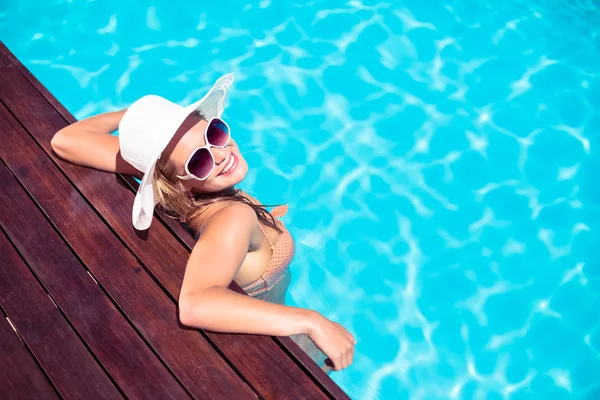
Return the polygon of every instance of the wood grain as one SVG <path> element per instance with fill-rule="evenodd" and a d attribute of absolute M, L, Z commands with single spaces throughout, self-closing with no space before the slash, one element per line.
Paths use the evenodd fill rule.
<path fill-rule="evenodd" d="M 0 398 L 13 399 L 19 398 L 24 399 L 59 399 L 53 388 L 27 350 L 25 346 L 15 332 L 6 318 L 0 312 Z"/>
<path fill-rule="evenodd" d="M 86 316 L 84 310 L 76 308 L 80 302 L 100 302 L 96 308 L 99 319 L 94 321 L 82 320 L 82 328 L 90 329 L 86 341 L 97 344 L 98 355 L 107 369 L 112 366 L 111 375 L 127 395 L 147 398 L 150 394 L 181 398 L 188 396 L 170 372 L 174 373 L 192 395 L 204 398 L 221 398 L 226 395 L 241 398 L 255 398 L 254 394 L 207 342 L 195 332 L 181 329 L 178 325 L 176 307 L 143 268 L 50 160 L 30 138 L 4 106 L 0 104 L 0 125 L 4 141 L 0 149 L 0 155 L 19 181 L 57 228 L 60 234 L 107 293 L 110 299 L 101 291 L 87 292 L 88 297 L 77 296 L 77 287 L 87 283 L 86 289 L 92 290 L 91 280 L 83 268 L 74 261 L 75 257 L 59 245 L 58 234 L 50 232 L 50 223 L 27 220 L 31 210 L 19 208 L 28 201 L 16 189 L 3 191 L 1 197 L 6 204 L 0 211 L 4 227 L 30 265 L 36 265 L 41 269 L 49 262 L 56 268 L 64 266 L 65 277 L 58 282 L 53 295 L 57 300 L 67 297 L 73 306 L 72 312 L 81 318 Z M 31 244 L 32 236 L 37 241 L 52 241 L 52 246 L 45 250 Z M 136 329 L 119 322 L 114 316 L 123 312 Z M 4 178 L 2 184 L 6 187 L 15 187 L 17 181 Z M 129 368 L 130 372 L 115 367 L 120 361 Z M 119 312 L 109 307 L 110 300 L 117 305 Z M 48 271 L 47 278 L 52 278 L 52 272 Z M 73 275 L 78 268 L 80 275 Z M 104 333 L 113 335 L 104 338 Z"/>

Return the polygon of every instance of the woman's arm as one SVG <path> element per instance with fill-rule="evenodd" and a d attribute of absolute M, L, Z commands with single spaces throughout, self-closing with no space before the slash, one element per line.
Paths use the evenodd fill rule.
<path fill-rule="evenodd" d="M 73 163 L 106 171 L 131 175 L 141 178 L 143 174 L 123 159 L 120 154 L 118 137 L 109 134 L 118 129 L 118 125 L 127 109 L 118 111 L 99 114 L 74 123 L 62 129 L 55 134 L 51 141 L 52 148 L 58 156 Z"/>
<path fill-rule="evenodd" d="M 193 249 L 187 265 L 179 298 L 179 313 L 182 324 L 218 332 L 245 333 L 279 336 L 288 336 L 296 334 L 307 334 L 313 341 L 333 362 L 336 370 L 344 368 L 352 363 L 355 338 L 340 325 L 327 319 L 315 311 L 276 304 L 243 295 L 227 289 L 233 279 L 247 254 L 253 229 L 258 229 L 256 213 L 251 208 L 243 204 L 235 203 L 216 212 L 203 225 L 200 237 Z"/>

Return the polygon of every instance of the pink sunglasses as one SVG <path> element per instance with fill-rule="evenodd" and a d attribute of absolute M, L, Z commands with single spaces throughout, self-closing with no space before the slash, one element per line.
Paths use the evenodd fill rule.
<path fill-rule="evenodd" d="M 215 117 L 209 120 L 204 133 L 205 137 L 206 145 L 196 148 L 189 157 L 185 165 L 186 176 L 181 176 L 177 175 L 178 179 L 185 180 L 195 179 L 200 180 L 206 180 L 214 170 L 216 163 L 213 155 L 210 150 L 211 147 L 224 148 L 229 142 L 231 137 L 229 125 L 219 118 Z"/>

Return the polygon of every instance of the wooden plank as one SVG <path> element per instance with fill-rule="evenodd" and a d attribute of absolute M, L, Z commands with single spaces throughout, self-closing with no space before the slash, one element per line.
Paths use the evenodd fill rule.
<path fill-rule="evenodd" d="M 173 298 L 177 297 L 189 251 L 189 244 L 187 251 L 182 252 L 176 248 L 177 242 L 158 221 L 154 223 L 150 234 L 135 232 L 130 223 L 130 208 L 133 201 L 133 194 L 123 186 L 122 180 L 116 185 L 108 179 L 107 175 L 114 179 L 114 175 L 79 167 L 63 161 L 52 155 L 49 143 L 53 133 L 65 126 L 64 120 L 58 120 L 40 98 L 35 100 L 35 94 L 30 91 L 27 95 L 28 103 L 35 102 L 34 110 L 37 116 L 17 111 L 26 105 L 18 98 L 10 98 L 7 103 L 21 118 L 30 119 L 22 121 L 26 126 L 39 128 L 32 134 L 48 154 L 55 158 L 62 169 L 96 208 L 106 217 L 107 221 L 128 246 L 135 252 L 147 268 L 166 289 Z M 215 334 L 209 332 L 208 337 L 215 343 L 232 363 L 260 393 L 283 395 L 287 398 L 304 397 L 309 393 L 317 397 L 328 396 L 338 398 L 348 398 L 334 382 L 289 338 L 281 338 L 280 342 L 292 353 L 298 354 L 302 361 L 296 366 L 296 359 L 289 363 L 290 357 L 271 338 L 263 336 Z M 47 96 L 53 98 L 40 83 L 35 80 L 25 68 L 12 57 L 13 62 L 36 83 L 36 88 Z M 19 77 L 14 74 L 5 87 L 0 91 L 0 95 L 7 96 L 15 89 L 13 78 L 18 81 Z M 88 186 L 92 183 L 104 189 L 92 191 Z M 168 261 L 162 258 L 169 254 Z M 326 393 L 321 392 L 320 388 L 324 388 Z M 63 113 L 68 113 L 63 107 Z M 163 267 L 169 265 L 168 270 Z"/>
<path fill-rule="evenodd" d="M 3 398 L 58 399 L 54 389 L 48 381 L 6 318 L 0 312 L 0 386 Z M 0 242 L 7 239 L 0 237 Z"/>
<path fill-rule="evenodd" d="M 330 397 L 344 399 L 349 397 L 331 379 L 328 375 L 324 373 L 294 341 L 287 337 L 276 337 L 271 338 L 297 362 L 301 369 L 307 373 Z M 47 90 L 6 48 L 0 43 L 0 51 L 4 51 L 22 73 L 36 88 L 60 113 L 65 119 L 71 123 L 77 121 Z M 180 238 L 186 245 L 189 251 L 193 245 L 193 239 L 186 230 L 176 222 L 168 218 L 157 218 L 171 228 L 174 234 Z M 137 183 L 132 177 L 119 175 L 121 179 L 127 183 L 127 186 L 137 189 Z M 209 333 L 209 336 L 222 347 L 229 346 L 221 341 L 228 338 L 216 338 Z M 241 293 L 245 292 L 234 282 L 232 282 L 231 288 Z M 263 344 L 270 347 L 268 343 L 261 343 L 255 347 L 261 347 Z M 258 341 L 262 341 L 263 336 L 259 338 Z M 250 341 L 255 339 L 249 336 Z M 253 349 L 248 349 L 250 353 Z M 231 355 L 227 351 L 226 354 Z"/>
<path fill-rule="evenodd" d="M 106 399 L 123 397 L 83 344 L 31 273 L 4 233 L 0 232 L 0 254 L 2 254 L 3 265 L 0 269 L 0 303 L 7 314 L 61 395 L 74 398 L 93 397 Z M 3 163 L 0 167 L 0 184 L 3 188 L 3 193 L 0 198 L 0 208 L 4 209 L 12 205 L 4 201 L 4 194 L 15 189 L 5 185 L 5 178 L 11 178 Z M 19 210 L 9 208 L 4 213 L 16 214 Z"/>
<path fill-rule="evenodd" d="M 141 398 L 159 394 L 166 397 L 188 397 L 177 381 L 137 334 L 87 273 L 7 168 L 3 163 L 0 167 L 0 186 L 4 189 L 0 195 L 0 223 L 39 279 L 48 290 L 54 300 L 121 389 L 126 396 Z M 13 256 L 13 266 L 0 272 L 0 300 L 25 337 L 35 339 L 40 351 L 39 359 L 46 357 L 48 367 L 47 374 L 54 380 L 56 375 L 70 389 L 69 385 L 82 385 L 84 392 L 88 382 L 91 392 L 75 395 L 113 398 L 119 394 L 104 387 L 109 381 L 88 352 L 88 361 L 92 361 L 96 368 L 75 360 L 75 356 L 83 357 L 84 346 L 71 341 L 78 340 L 75 334 L 69 335 L 67 330 L 52 326 L 52 322 L 64 321 L 58 310 L 40 287 L 36 288 L 35 277 L 26 275 L 26 266 L 18 264 Z M 104 375 L 105 381 L 101 381 L 91 372 Z M 2 111 L 6 108 L 0 107 L 0 121 L 4 121 Z M 65 359 L 71 347 L 72 360 Z M 65 395 L 61 387 L 56 384 L 61 394 Z"/>
<path fill-rule="evenodd" d="M 49 217 L 66 240 L 119 307 L 126 314 L 138 331 L 153 348 L 162 360 L 192 394 L 204 398 L 220 398 L 224 396 L 240 398 L 255 398 L 254 394 L 205 340 L 195 332 L 180 329 L 177 323 L 175 306 L 143 269 L 139 263 L 115 236 L 50 160 L 31 139 L 2 104 L 0 110 L 0 123 L 3 133 L 3 141 L 0 147 L 0 154 L 26 189 Z M 186 397 L 180 386 L 167 377 L 168 371 L 153 357 L 139 358 L 143 348 L 130 337 L 131 341 L 117 347 L 118 342 L 101 340 L 108 345 L 106 351 L 115 346 L 115 351 L 133 358 L 129 365 L 148 381 L 128 378 L 129 374 L 123 374 L 120 385 L 129 383 L 139 390 L 156 395 L 162 393 L 179 398 Z M 16 223 L 18 216 L 0 210 L 0 215 L 4 215 L 2 223 L 14 229 L 9 233 L 30 265 L 36 263 L 43 268 L 44 253 L 27 243 L 34 236 L 42 242 L 52 236 L 48 224 L 38 227 L 23 217 Z M 117 361 L 117 353 L 101 360 L 108 370 L 109 363 Z M 104 325 L 102 320 L 87 325 L 90 330 L 99 329 Z M 114 326 L 114 335 L 119 336 L 125 327 Z M 105 298 L 103 294 L 90 294 L 91 299 Z M 13 210 L 26 199 L 14 200 Z M 62 260 L 57 261 L 58 266 L 70 256 L 61 253 Z M 18 228 L 29 223 L 28 229 Z M 13 192 L 5 192 L 2 197 L 7 196 Z"/>

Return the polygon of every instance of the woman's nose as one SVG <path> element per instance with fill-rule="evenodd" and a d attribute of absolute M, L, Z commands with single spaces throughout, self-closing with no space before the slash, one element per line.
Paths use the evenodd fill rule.
<path fill-rule="evenodd" d="M 220 164 L 225 161 L 228 157 L 231 151 L 227 148 L 219 148 L 213 147 L 212 146 L 211 151 L 215 159 L 216 164 Z"/>

